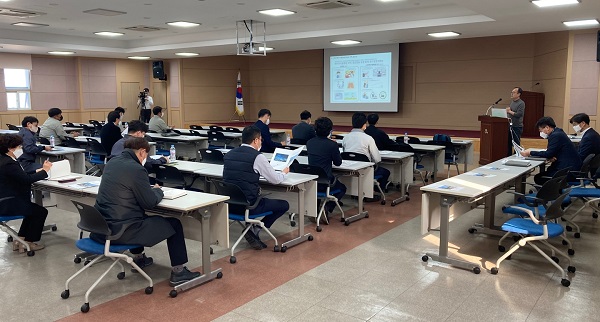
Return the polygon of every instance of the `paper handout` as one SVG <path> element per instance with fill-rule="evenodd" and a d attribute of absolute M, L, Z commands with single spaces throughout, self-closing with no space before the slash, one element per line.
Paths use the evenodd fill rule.
<path fill-rule="evenodd" d="M 270 161 L 271 166 L 276 170 L 280 171 L 289 166 L 299 155 L 302 151 L 304 147 L 300 147 L 293 150 L 289 150 L 281 148 L 276 148 L 274 152 Z"/>

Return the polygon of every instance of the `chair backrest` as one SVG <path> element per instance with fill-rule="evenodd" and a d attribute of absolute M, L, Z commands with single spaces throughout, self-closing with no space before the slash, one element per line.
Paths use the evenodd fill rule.
<path fill-rule="evenodd" d="M 588 154 L 584 160 L 583 159 L 581 170 L 580 168 L 580 173 L 585 176 L 587 176 L 589 172 L 591 164 L 594 159 L 596 155 L 594 154 Z"/>
<path fill-rule="evenodd" d="M 222 132 L 210 130 L 207 134 L 208 134 L 209 141 L 216 142 L 223 142 L 227 139 L 226 138 Z"/>
<path fill-rule="evenodd" d="M 212 131 L 224 131 L 224 129 L 220 126 L 214 125 L 210 125 L 209 128 Z"/>
<path fill-rule="evenodd" d="M 238 128 L 232 127 L 227 127 L 226 126 L 225 131 L 229 132 L 240 133 L 243 131 Z"/>
<path fill-rule="evenodd" d="M 219 164 L 224 164 L 224 156 L 222 152 L 218 150 L 212 149 L 200 149 L 200 153 L 202 158 L 202 162 L 204 163 Z"/>
<path fill-rule="evenodd" d="M 320 167 L 311 165 L 297 163 L 295 162 L 290 165 L 290 171 L 295 173 L 299 173 L 318 176 L 317 183 L 330 185 L 330 181 L 324 169 Z"/>
<path fill-rule="evenodd" d="M 172 129 L 171 131 L 180 135 L 182 135 L 182 132 L 176 129 Z"/>
<path fill-rule="evenodd" d="M 330 138 L 334 140 L 340 140 L 344 138 L 344 136 L 339 134 L 331 134 Z"/>
<path fill-rule="evenodd" d="M 189 132 L 190 135 L 193 136 L 204 136 L 201 133 L 195 130 L 190 129 Z"/>
<path fill-rule="evenodd" d="M 42 144 L 46 145 L 50 145 L 50 143 L 49 139 L 43 137 L 39 137 L 37 138 L 39 143 Z"/>
<path fill-rule="evenodd" d="M 564 215 L 564 211 L 562 207 L 563 202 L 565 198 L 569 195 L 570 191 L 571 190 L 567 190 L 567 191 L 555 199 L 550 206 L 546 209 L 546 213 L 545 218 L 547 220 L 553 220 L 561 217 Z"/>
<path fill-rule="evenodd" d="M 432 141 L 437 142 L 451 142 L 451 137 L 445 134 L 435 134 L 433 137 Z"/>
<path fill-rule="evenodd" d="M 247 199 L 240 187 L 234 184 L 221 181 L 213 181 L 214 186 L 216 190 L 217 194 L 227 196 L 231 198 L 225 202 L 232 205 L 240 206 L 246 208 L 250 206 L 250 204 Z"/>
<path fill-rule="evenodd" d="M 297 138 L 292 138 L 290 141 L 291 144 L 306 145 L 307 141 L 308 140 Z"/>
<path fill-rule="evenodd" d="M 88 147 L 91 154 L 99 155 L 103 156 L 107 156 L 108 154 L 102 144 L 95 139 L 91 138 L 86 138 L 87 144 L 88 142 Z"/>
<path fill-rule="evenodd" d="M 17 126 L 10 124 L 6 124 L 9 130 L 18 131 L 19 131 L 19 128 Z"/>
<path fill-rule="evenodd" d="M 366 162 L 370 162 L 369 158 L 366 155 L 358 153 L 350 152 L 342 152 L 341 155 L 342 159 L 345 160 L 359 161 Z"/>
<path fill-rule="evenodd" d="M 75 148 L 81 148 L 81 146 L 77 140 L 71 137 L 67 137 L 63 140 L 63 144 L 68 147 Z"/>
<path fill-rule="evenodd" d="M 402 141 L 398 141 L 394 144 L 392 144 L 393 142 L 385 146 L 385 150 L 395 151 L 400 152 L 415 153 L 415 150 L 408 144 L 406 144 Z"/>
<path fill-rule="evenodd" d="M 566 179 L 566 175 L 559 177 L 554 177 L 543 184 L 541 188 L 537 191 L 536 197 L 543 200 L 547 202 L 554 200 L 559 197 L 562 192 L 563 183 Z"/>
<path fill-rule="evenodd" d="M 174 186 L 179 187 L 186 188 L 186 182 L 184 177 L 180 170 L 172 166 L 162 165 L 158 164 L 154 164 L 153 169 L 156 175 L 156 180 L 162 182 L 166 186 Z"/>
<path fill-rule="evenodd" d="M 422 143 L 420 139 L 416 137 L 409 136 L 408 139 L 408 143 L 411 144 L 420 144 Z M 402 142 L 404 142 L 404 140 L 403 136 L 398 136 L 396 140 Z"/>
<path fill-rule="evenodd" d="M 92 128 L 87 125 L 83 124 L 82 126 L 83 130 L 83 132 L 89 134 L 87 135 L 93 136 L 97 133 L 96 132 L 95 128 Z"/>
<path fill-rule="evenodd" d="M 80 215 L 80 220 L 77 225 L 79 229 L 89 232 L 104 236 L 111 236 L 112 233 L 106 222 L 105 218 L 100 213 L 97 209 L 92 206 L 84 204 L 80 202 L 72 200 Z"/>
<path fill-rule="evenodd" d="M 65 125 L 69 127 L 75 127 L 75 125 L 71 122 L 65 122 Z"/>
<path fill-rule="evenodd" d="M 203 130 L 202 126 L 198 125 L 190 125 L 190 129 L 197 130 Z"/>

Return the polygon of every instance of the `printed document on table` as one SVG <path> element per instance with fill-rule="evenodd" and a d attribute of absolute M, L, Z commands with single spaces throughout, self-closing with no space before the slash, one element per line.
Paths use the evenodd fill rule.
<path fill-rule="evenodd" d="M 289 166 L 298 156 L 302 151 L 304 147 L 300 147 L 293 150 L 289 150 L 281 148 L 276 148 L 274 152 L 270 161 L 271 166 L 276 170 L 281 171 L 285 168 Z"/>

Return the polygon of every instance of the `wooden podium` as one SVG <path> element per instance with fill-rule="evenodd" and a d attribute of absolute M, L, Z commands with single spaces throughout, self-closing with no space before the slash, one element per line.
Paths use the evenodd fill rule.
<path fill-rule="evenodd" d="M 507 156 L 508 148 L 509 125 L 506 118 L 494 117 L 485 115 L 481 115 L 477 118 L 481 123 L 480 157 L 479 164 L 487 164 L 503 158 Z"/>

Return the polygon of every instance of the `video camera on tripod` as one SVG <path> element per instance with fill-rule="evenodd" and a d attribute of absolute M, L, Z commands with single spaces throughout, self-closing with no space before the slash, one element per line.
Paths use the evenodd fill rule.
<path fill-rule="evenodd" d="M 147 92 L 143 91 L 141 91 L 138 96 L 139 100 L 140 98 L 140 103 L 141 105 L 145 105 L 146 98 L 148 94 Z"/>

